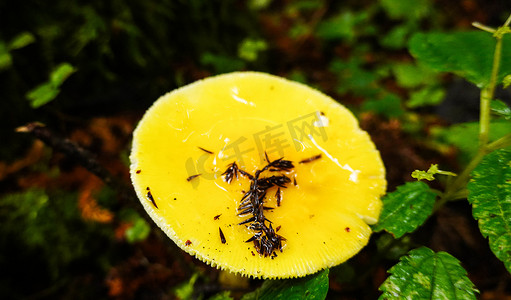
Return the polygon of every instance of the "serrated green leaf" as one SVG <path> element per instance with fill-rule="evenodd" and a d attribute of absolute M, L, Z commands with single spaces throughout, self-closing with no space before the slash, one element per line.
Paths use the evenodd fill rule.
<path fill-rule="evenodd" d="M 317 273 L 303 278 L 280 280 L 266 280 L 260 288 L 253 292 L 243 296 L 241 300 L 267 300 L 290 299 L 325 299 L 327 293 L 329 288 L 329 283 L 328 278 L 329 270 L 327 269 Z"/>
<path fill-rule="evenodd" d="M 451 72 L 465 78 L 480 87 L 484 87 L 488 85 L 491 75 L 491 71 L 496 40 L 492 35 L 486 32 L 478 31 L 472 31 L 468 32 L 440 33 L 418 33 L 413 35 L 409 43 L 409 49 L 413 56 L 423 63 L 438 71 Z M 503 41 L 503 48 L 500 69 L 498 79 L 498 83 L 502 82 L 503 77 L 511 72 L 511 36 L 505 35 Z"/>
<path fill-rule="evenodd" d="M 468 186 L 469 193 L 468 200 L 472 205 L 474 218 L 479 221 L 479 227 L 481 232 L 484 237 L 488 237 L 490 246 L 495 255 L 504 263 L 508 271 L 511 272 L 511 151 L 505 150 L 498 150 L 486 156 L 480 164 L 475 168 L 471 174 L 472 178 Z"/>
<path fill-rule="evenodd" d="M 409 182 L 398 187 L 396 191 L 388 194 L 382 199 L 383 203 L 383 210 L 380 216 L 380 220 L 373 228 L 374 232 L 384 230 L 391 233 L 397 238 L 402 237 L 405 233 L 412 232 L 426 220 L 432 213 L 436 196 L 435 192 L 431 190 L 427 184 L 418 181 L 416 182 Z"/>
<path fill-rule="evenodd" d="M 493 100 L 491 103 L 491 108 L 492 112 L 499 116 L 500 116 L 507 120 L 511 119 L 511 108 L 504 102 L 500 100 Z"/>
<path fill-rule="evenodd" d="M 476 299 L 475 293 L 477 292 L 473 284 L 467 276 L 467 273 L 456 258 L 445 252 L 434 253 L 431 249 L 424 247 L 410 251 L 407 256 L 402 257 L 399 263 L 390 269 L 388 273 L 393 274 L 379 287 L 383 293 L 379 299 Z"/>

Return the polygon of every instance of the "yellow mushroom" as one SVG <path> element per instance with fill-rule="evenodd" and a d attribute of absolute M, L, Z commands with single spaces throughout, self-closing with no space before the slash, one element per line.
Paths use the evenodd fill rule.
<path fill-rule="evenodd" d="M 304 276 L 346 261 L 367 244 L 371 231 L 369 225 L 377 222 L 382 204 L 380 198 L 386 190 L 385 171 L 379 154 L 367 133 L 361 130 L 351 112 L 327 96 L 302 84 L 267 74 L 254 72 L 238 72 L 213 77 L 193 83 L 162 96 L 146 113 L 134 132 L 131 160 L 131 179 L 141 203 L 158 226 L 183 250 L 213 266 L 246 276 L 261 278 L 287 278 Z"/>

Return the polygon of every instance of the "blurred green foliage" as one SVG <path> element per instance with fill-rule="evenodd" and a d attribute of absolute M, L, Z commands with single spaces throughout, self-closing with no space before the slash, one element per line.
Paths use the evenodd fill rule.
<path fill-rule="evenodd" d="M 51 71 L 50 76 L 50 80 L 38 86 L 32 90 L 27 93 L 26 96 L 30 102 L 30 106 L 33 108 L 37 108 L 49 102 L 54 99 L 58 95 L 60 91 L 60 87 L 69 76 L 76 71 L 69 63 L 63 63 L 55 67 L 55 69 Z"/>
<path fill-rule="evenodd" d="M 182 1 L 178 0 L 148 1 L 115 0 L 111 1 L 54 1 L 50 3 L 36 0 L 0 2 L 0 100 L 0 138 L 6 147 L 0 147 L 0 161 L 8 163 L 18 159 L 28 148 L 33 138 L 13 132 L 15 128 L 31 121 L 40 121 L 52 128 L 71 129 L 84 124 L 89 117 L 143 110 L 162 94 L 176 87 L 210 74 L 238 70 L 261 62 L 267 46 L 261 35 L 253 12 L 238 1 Z M 14 177 L 1 184 L 5 191 L 14 191 L 0 197 L 0 215 L 3 225 L 0 229 L 1 248 L 0 267 L 3 271 L 0 283 L 0 298 L 20 298 L 31 295 L 59 295 L 64 288 L 70 297 L 78 293 L 83 298 L 93 298 L 105 292 L 96 289 L 103 286 L 106 274 L 122 253 L 114 237 L 113 226 L 84 220 L 77 208 L 78 193 L 62 191 L 58 188 L 38 189 L 17 192 Z M 100 205 L 112 209 L 120 221 L 131 224 L 123 234 L 127 242 L 135 244 L 146 239 L 152 227 L 133 210 L 119 207 L 117 191 L 104 188 L 96 196 Z M 85 274 L 94 275 L 93 287 L 82 284 L 84 291 L 71 283 Z M 49 173 L 54 167 L 49 159 L 32 167 L 28 171 Z M 264 3 L 253 3 L 263 9 Z"/>
<path fill-rule="evenodd" d="M 199 273 L 195 273 L 190 277 L 189 281 L 185 282 L 178 286 L 174 288 L 174 294 L 180 299 L 191 299 L 194 291 L 194 286 L 199 276 Z"/>
<path fill-rule="evenodd" d="M 11 67 L 12 63 L 12 56 L 10 51 L 16 50 L 24 47 L 34 42 L 35 38 L 31 33 L 23 32 L 13 38 L 13 40 L 8 43 L 4 42 L 5 41 L 0 41 L 0 71 Z"/>
<path fill-rule="evenodd" d="M 136 242 L 145 240 L 148 236 L 150 232 L 151 228 L 149 224 L 135 211 L 130 209 L 125 209 L 118 213 L 120 219 L 131 224 L 131 227 L 128 228 L 125 233 L 126 240 L 130 243 L 134 243 Z"/>
<path fill-rule="evenodd" d="M 85 264 L 87 269 L 93 272 L 105 272 L 112 262 L 111 251 L 113 247 L 112 233 L 111 228 L 98 223 L 83 221 L 77 208 L 76 193 L 70 193 L 59 191 L 48 193 L 43 190 L 34 188 L 22 192 L 9 194 L 0 198 L 0 218 L 3 224 L 0 236 L 0 263 L 2 270 L 0 277 L 0 295 L 4 298 L 15 298 L 22 297 L 21 291 L 27 295 L 47 287 L 73 280 L 70 275 Z M 24 257 L 24 262 L 18 259 Z"/>
<path fill-rule="evenodd" d="M 238 48 L 244 39 L 262 40 L 252 12 L 236 1 L 176 1 L 172 0 L 156 1 L 115 0 L 107 2 L 96 0 L 86 2 L 76 1 L 55 1 L 50 4 L 36 0 L 22 1 L 4 1 L 0 3 L 0 81 L 3 87 L 0 91 L 0 137 L 14 146 L 0 151 L 0 159 L 12 159 L 26 144 L 12 133 L 13 129 L 29 121 L 37 120 L 50 125 L 63 125 L 63 116 L 77 114 L 82 117 L 147 107 L 159 96 L 185 82 L 196 80 L 199 68 L 217 72 L 225 72 L 242 68 L 246 65 L 238 56 Z M 78 70 L 72 77 L 56 86 L 56 82 L 51 81 L 41 86 L 62 62 L 66 62 Z M 252 49 L 251 59 L 255 60 L 254 53 L 261 50 L 260 44 L 256 50 Z M 51 101 L 51 106 L 31 110 Z"/>

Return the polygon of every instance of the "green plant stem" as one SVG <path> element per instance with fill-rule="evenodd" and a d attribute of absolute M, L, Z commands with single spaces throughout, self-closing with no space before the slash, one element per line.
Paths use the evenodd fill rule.
<path fill-rule="evenodd" d="M 479 147 L 484 147 L 488 143 L 489 137 L 490 113 L 490 108 L 491 100 L 493 97 L 493 90 L 489 87 L 487 88 L 483 88 L 480 95 L 480 117 L 479 140 Z"/>
<path fill-rule="evenodd" d="M 505 148 L 511 146 L 511 133 L 509 133 L 495 141 L 488 144 L 486 148 L 488 149 L 488 152 L 491 152 L 496 150 Z"/>
<path fill-rule="evenodd" d="M 504 27 L 508 27 L 511 23 L 511 14 L 505 22 L 503 26 Z"/>
<path fill-rule="evenodd" d="M 466 195 L 465 187 L 469 180 L 470 174 L 486 155 L 496 150 L 505 148 L 511 146 L 511 132 L 495 141 L 490 143 L 483 147 L 480 147 L 477 153 L 470 162 L 460 175 L 455 178 L 442 195 L 435 205 L 435 210 L 443 206 L 446 202 L 454 200 L 461 199 L 463 195 L 467 196 Z"/>
<path fill-rule="evenodd" d="M 462 172 L 447 188 L 435 205 L 435 210 L 443 206 L 446 202 L 457 199 L 462 194 L 470 178 L 470 174 L 477 166 L 487 154 L 495 150 L 511 145 L 511 134 L 508 134 L 494 142 L 489 143 L 489 133 L 491 116 L 490 111 L 490 105 L 493 98 L 498 81 L 498 77 L 502 51 L 502 39 L 504 34 L 510 32 L 508 27 L 511 22 L 511 14 L 502 27 L 493 32 L 496 39 L 496 43 L 490 80 L 489 84 L 482 89 L 480 96 L 480 118 L 479 141 L 479 148 L 477 153 Z M 476 23 L 475 27 L 491 32 L 488 27 Z"/>
<path fill-rule="evenodd" d="M 504 34 L 510 32 L 508 27 L 511 22 L 511 14 L 502 27 L 496 30 L 493 34 L 496 39 L 496 44 L 494 52 L 492 70 L 489 84 L 482 89 L 480 97 L 480 119 L 479 142 L 479 147 L 484 147 L 487 145 L 489 138 L 490 110 L 491 101 L 494 97 L 495 89 L 498 83 L 498 77 L 501 59 L 502 49 L 502 41 Z"/>
<path fill-rule="evenodd" d="M 477 28 L 487 32 L 492 33 L 492 34 L 496 32 L 496 30 L 495 29 L 485 25 L 478 22 L 473 22 L 472 25 L 473 26 Z"/>
<path fill-rule="evenodd" d="M 502 38 L 497 35 L 497 40 L 494 54 L 492 70 L 491 75 L 490 82 L 488 86 L 482 89 L 480 97 L 480 119 L 479 142 L 479 146 L 484 147 L 488 142 L 489 136 L 490 112 L 490 108 L 491 100 L 493 99 L 496 85 L 497 85 L 498 75 L 500 64 L 502 48 Z"/>
<path fill-rule="evenodd" d="M 481 161 L 489 152 L 486 147 L 481 147 L 477 153 L 470 162 L 464 170 L 456 178 L 447 188 L 443 195 L 441 196 L 440 200 L 436 202 L 435 206 L 435 210 L 443 206 L 447 202 L 456 199 L 456 195 L 465 188 L 470 178 L 470 174 Z"/>

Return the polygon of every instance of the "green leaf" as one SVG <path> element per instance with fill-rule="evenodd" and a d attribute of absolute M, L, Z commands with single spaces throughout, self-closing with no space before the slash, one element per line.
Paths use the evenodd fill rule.
<path fill-rule="evenodd" d="M 439 33 L 418 33 L 413 36 L 409 43 L 409 49 L 413 56 L 423 63 L 438 71 L 451 72 L 465 78 L 480 87 L 488 86 L 491 75 L 491 71 L 496 40 L 492 35 L 486 32 L 478 31 L 471 31 L 469 32 Z M 511 37 L 507 34 L 503 40 L 503 49 L 498 81 L 499 84 L 506 75 L 511 73 Z"/>
<path fill-rule="evenodd" d="M 370 100 L 364 101 L 361 108 L 365 111 L 369 111 L 385 116 L 389 118 L 397 118 L 403 115 L 404 111 L 402 107 L 400 98 L 396 95 L 392 94 L 388 94 L 381 99 Z"/>
<path fill-rule="evenodd" d="M 327 40 L 344 39 L 351 43 L 356 37 L 361 27 L 360 25 L 364 22 L 369 18 L 369 14 L 364 11 L 359 13 L 355 13 L 350 11 L 346 11 L 327 20 L 321 22 L 318 26 L 316 32 L 317 37 Z"/>
<path fill-rule="evenodd" d="M 51 72 L 49 81 L 46 82 L 29 91 L 26 96 L 29 101 L 32 108 L 37 108 L 48 103 L 57 97 L 60 92 L 59 88 L 63 83 L 70 75 L 77 70 L 71 65 L 67 63 L 63 63 L 59 65 Z"/>
<path fill-rule="evenodd" d="M 422 182 L 408 182 L 398 187 L 396 191 L 388 194 L 383 198 L 383 210 L 380 216 L 380 220 L 373 228 L 374 232 L 384 230 L 391 233 L 397 238 L 399 238 L 408 232 L 412 232 L 426 220 L 432 213 L 436 196 L 435 192 L 430 189 L 428 185 Z"/>
<path fill-rule="evenodd" d="M 288 79 L 290 80 L 299 82 L 304 84 L 308 84 L 306 74 L 302 71 L 298 69 L 294 69 L 296 70 L 292 70 L 287 76 Z"/>
<path fill-rule="evenodd" d="M 12 57 L 9 51 L 18 49 L 22 48 L 35 41 L 35 37 L 31 33 L 27 32 L 23 32 L 15 37 L 10 43 L 6 43 L 0 39 L 0 71 L 9 68 L 12 64 Z"/>
<path fill-rule="evenodd" d="M 25 32 L 18 34 L 9 44 L 8 48 L 10 49 L 8 50 L 13 50 L 22 48 L 34 42 L 35 42 L 35 37 L 29 32 Z"/>
<path fill-rule="evenodd" d="M 200 61 L 202 65 L 208 65 L 212 66 L 217 74 L 238 71 L 244 68 L 245 62 L 235 57 L 228 56 L 224 55 L 219 55 L 208 52 L 201 55 Z"/>
<path fill-rule="evenodd" d="M 264 40 L 260 39 L 253 39 L 247 38 L 242 41 L 239 47 L 238 52 L 238 56 L 243 59 L 247 61 L 253 62 L 253 61 L 257 60 L 259 53 L 263 51 L 267 50 L 268 46 L 266 42 Z"/>
<path fill-rule="evenodd" d="M 503 117 L 504 119 L 509 120 L 511 119 L 511 108 L 504 102 L 500 100 L 493 100 L 491 103 L 491 108 L 492 112 L 499 116 Z"/>
<path fill-rule="evenodd" d="M 405 25 L 397 26 L 394 28 L 383 37 L 380 41 L 382 46 L 387 48 L 394 49 L 399 49 L 405 47 L 411 30 L 411 26 Z"/>
<path fill-rule="evenodd" d="M 207 299 L 210 300 L 231 300 L 235 299 L 231 297 L 230 294 L 232 292 L 228 291 L 223 291 L 225 292 L 219 293 Z"/>
<path fill-rule="evenodd" d="M 479 292 L 475 288 L 473 284 L 467 276 L 467 272 L 456 258 L 445 252 L 434 253 L 431 249 L 424 247 L 410 251 L 407 256 L 402 257 L 399 263 L 390 269 L 388 273 L 393 274 L 379 287 L 383 293 L 379 299 L 476 299 L 475 293 Z"/>
<path fill-rule="evenodd" d="M 51 72 L 50 77 L 50 81 L 55 87 L 59 87 L 70 75 L 76 71 L 76 70 L 73 66 L 68 63 L 63 63 L 59 65 Z"/>
<path fill-rule="evenodd" d="M 194 289 L 195 282 L 197 281 L 199 275 L 198 273 L 194 273 L 188 282 L 181 284 L 175 288 L 174 293 L 179 299 L 184 299 L 182 300 L 188 299 L 192 299 L 192 297 Z"/>
<path fill-rule="evenodd" d="M 308 12 L 316 10 L 320 8 L 322 4 L 322 1 L 312 0 L 296 0 L 288 3 L 286 9 L 286 13 L 289 14 L 295 14 L 301 12 Z"/>
<path fill-rule="evenodd" d="M 149 234 L 151 229 L 149 225 L 143 218 L 139 217 L 134 223 L 133 226 L 132 226 L 125 231 L 125 236 L 127 241 L 131 243 L 135 243 L 136 242 L 145 240 Z"/>
<path fill-rule="evenodd" d="M 422 73 L 416 65 L 410 64 L 406 64 L 400 63 L 402 64 L 395 64 L 392 69 L 395 76 L 398 84 L 402 87 L 408 88 L 412 88 L 417 86 L 423 83 L 425 78 Z"/>
<path fill-rule="evenodd" d="M 124 209 L 119 212 L 119 218 L 124 221 L 132 224 L 132 226 L 125 231 L 125 237 L 128 242 L 132 243 L 146 239 L 150 232 L 151 228 L 149 224 L 133 209 Z"/>
<path fill-rule="evenodd" d="M 339 80 L 337 92 L 341 94 L 348 92 L 352 92 L 357 95 L 372 96 L 375 90 L 375 83 L 379 76 L 375 72 L 364 69 L 363 61 L 356 57 L 354 57 L 347 61 L 343 61 L 339 59 L 334 59 L 330 64 L 329 69 L 338 75 Z"/>
<path fill-rule="evenodd" d="M 271 4 L 272 0 L 249 0 L 248 3 L 248 7 L 252 10 L 261 10 L 266 8 Z"/>
<path fill-rule="evenodd" d="M 415 108 L 427 106 L 432 106 L 437 105 L 441 103 L 445 96 L 445 92 L 443 89 L 435 87 L 427 87 L 420 90 L 411 93 L 409 101 L 406 103 L 409 108 Z"/>
<path fill-rule="evenodd" d="M 461 162 L 466 163 L 478 152 L 478 141 L 479 123 L 475 122 L 470 122 L 458 124 L 442 129 L 435 129 L 433 133 L 439 141 L 448 143 L 448 144 L 456 146 L 461 152 L 459 156 Z M 494 141 L 508 133 L 511 132 L 511 122 L 503 120 L 498 120 L 490 123 L 490 128 L 489 135 L 490 141 Z"/>
<path fill-rule="evenodd" d="M 392 70 L 395 77 L 399 86 L 407 88 L 412 88 L 417 87 L 424 84 L 430 85 L 436 82 L 437 72 L 426 66 L 422 64 L 399 63 L 392 66 Z"/>
<path fill-rule="evenodd" d="M 506 75 L 503 79 L 503 86 L 504 88 L 508 88 L 511 84 L 511 75 Z"/>
<path fill-rule="evenodd" d="M 489 238 L 490 247 L 496 256 L 503 261 L 508 271 L 511 272 L 511 151 L 505 150 L 498 150 L 486 156 L 480 164 L 475 168 L 471 174 L 472 178 L 468 186 L 469 193 L 468 200 L 472 205 L 474 218 L 479 221 L 479 227 L 483 236 Z"/>
<path fill-rule="evenodd" d="M 34 89 L 28 92 L 26 96 L 29 100 L 32 108 L 37 108 L 51 101 L 59 94 L 60 90 L 56 87 L 50 82 L 48 82 L 38 86 Z"/>
<path fill-rule="evenodd" d="M 0 40 L 0 71 L 9 68 L 12 64 L 12 57 L 8 50 L 8 48 L 4 42 Z"/>
<path fill-rule="evenodd" d="M 266 280 L 260 288 L 253 292 L 243 296 L 241 300 L 250 300 L 255 299 L 259 300 L 298 299 L 325 299 L 327 293 L 329 288 L 329 282 L 328 278 L 329 270 L 327 269 L 317 273 L 303 278 L 279 280 Z"/>
<path fill-rule="evenodd" d="M 417 0 L 413 1 L 405 0 L 379 0 L 380 4 L 390 18 L 395 19 L 420 19 L 428 15 L 430 11 L 430 0 Z"/>

